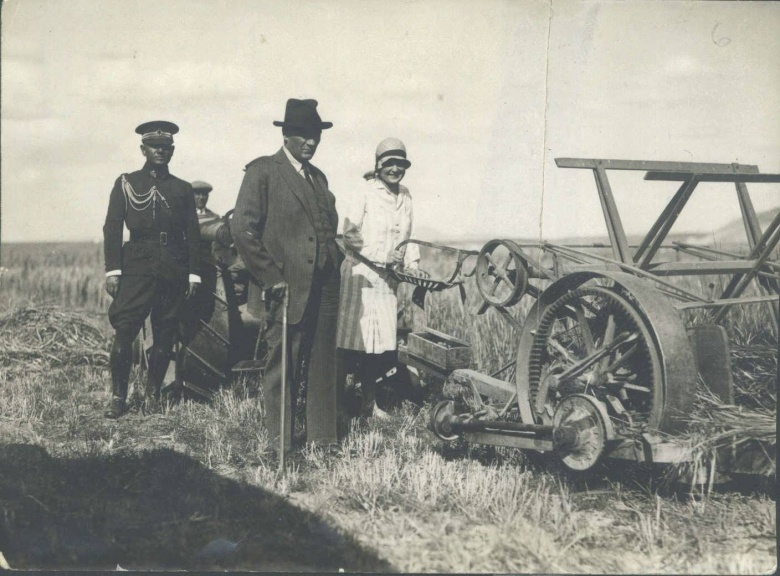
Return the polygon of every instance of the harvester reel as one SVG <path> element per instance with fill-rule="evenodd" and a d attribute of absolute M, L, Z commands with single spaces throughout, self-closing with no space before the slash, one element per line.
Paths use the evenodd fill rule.
<path fill-rule="evenodd" d="M 596 464 L 604 452 L 607 440 L 611 439 L 611 427 L 605 409 L 596 399 L 591 396 L 576 394 L 564 397 L 556 407 L 553 419 L 553 440 L 555 452 L 560 456 L 562 462 L 570 469 L 576 471 L 586 471 Z"/>
<path fill-rule="evenodd" d="M 506 240 L 491 240 L 484 245 L 479 254 L 475 268 L 477 288 L 481 296 L 488 304 L 498 307 L 509 307 L 518 302 L 523 295 L 528 285 L 528 272 L 527 265 L 521 254 L 520 248 L 513 242 Z"/>
<path fill-rule="evenodd" d="M 649 429 L 657 428 L 661 420 L 664 397 L 663 374 L 660 357 L 648 324 L 628 296 L 618 288 L 589 285 L 566 293 L 542 310 L 536 330 L 528 364 L 528 385 L 535 419 L 545 423 L 553 423 L 561 407 L 573 395 L 591 396 L 612 408 L 615 420 L 626 426 L 639 425 Z"/>

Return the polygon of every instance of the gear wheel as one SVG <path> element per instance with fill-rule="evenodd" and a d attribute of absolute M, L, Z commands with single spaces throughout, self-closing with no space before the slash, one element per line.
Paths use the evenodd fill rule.
<path fill-rule="evenodd" d="M 534 337 L 528 364 L 529 395 L 535 418 L 544 423 L 550 423 L 559 401 L 571 394 L 589 394 L 610 407 L 610 416 L 620 429 L 626 426 L 655 429 L 661 420 L 663 404 L 663 382 L 660 358 L 647 322 L 639 312 L 630 295 L 618 287 L 608 287 L 591 285 L 570 291 L 551 303 L 542 311 Z"/>

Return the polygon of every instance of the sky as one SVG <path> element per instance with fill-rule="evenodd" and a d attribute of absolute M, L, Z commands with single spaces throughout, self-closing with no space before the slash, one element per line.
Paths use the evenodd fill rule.
<path fill-rule="evenodd" d="M 143 163 L 135 126 L 151 119 L 167 119 L 180 125 L 170 172 L 186 180 L 205 180 L 213 185 L 209 207 L 221 213 L 233 208 L 246 164 L 258 156 L 274 154 L 282 144 L 281 132 L 271 121 L 283 119 L 287 98 L 316 98 L 321 117 L 335 125 L 324 134 L 313 163 L 325 172 L 340 207 L 358 190 L 379 141 L 390 135 L 404 140 L 412 164 L 404 180 L 414 199 L 416 237 L 423 240 L 558 237 L 606 234 L 592 172 L 555 168 L 555 157 L 607 158 L 756 164 L 765 173 L 780 173 L 780 4 L 765 2 L 620 2 L 551 0 L 166 0 L 4 0 L 2 7 L 0 70 L 1 218 L 0 241 L 100 241 L 110 189 L 119 174 L 139 169 Z M 627 233 L 645 232 L 677 188 L 674 183 L 644 182 L 641 173 L 608 173 Z M 740 216 L 733 184 L 701 184 L 673 230 L 708 233 Z M 766 184 L 749 186 L 758 212 L 780 205 L 780 186 Z"/>

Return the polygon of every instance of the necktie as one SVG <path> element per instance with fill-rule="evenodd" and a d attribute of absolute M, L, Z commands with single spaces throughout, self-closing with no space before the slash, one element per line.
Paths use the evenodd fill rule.
<path fill-rule="evenodd" d="M 309 185 L 315 190 L 316 193 L 317 189 L 318 188 L 316 188 L 312 178 L 310 172 L 308 164 L 303 164 L 302 167 L 304 175 L 304 177 Z"/>
<path fill-rule="evenodd" d="M 335 243 L 331 240 L 335 235 L 335 228 L 332 232 L 328 217 L 329 209 L 325 193 L 314 181 L 311 175 L 309 164 L 303 164 L 302 168 L 304 177 L 311 188 L 313 194 L 314 204 L 313 209 L 315 209 L 317 214 L 315 227 L 318 239 L 319 247 L 317 257 L 317 267 L 321 269 L 325 267 L 327 260 L 330 260 L 335 263 L 337 259 L 335 252 Z"/>

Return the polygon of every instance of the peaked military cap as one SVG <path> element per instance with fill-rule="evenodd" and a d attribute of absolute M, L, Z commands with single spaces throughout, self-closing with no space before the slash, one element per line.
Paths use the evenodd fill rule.
<path fill-rule="evenodd" d="M 208 193 L 212 191 L 213 187 L 206 182 L 197 180 L 190 183 L 192 187 L 194 192 Z"/>
<path fill-rule="evenodd" d="M 158 120 L 142 123 L 134 131 L 142 136 L 142 142 L 146 144 L 173 144 L 173 135 L 179 132 L 179 127 L 174 123 L 167 121 Z"/>

